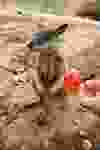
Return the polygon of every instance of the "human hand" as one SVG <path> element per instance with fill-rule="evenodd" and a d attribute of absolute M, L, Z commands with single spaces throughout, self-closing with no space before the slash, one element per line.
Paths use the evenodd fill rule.
<path fill-rule="evenodd" d="M 81 84 L 80 87 L 80 95 L 85 96 L 100 96 L 100 80 L 87 80 L 86 82 Z"/>

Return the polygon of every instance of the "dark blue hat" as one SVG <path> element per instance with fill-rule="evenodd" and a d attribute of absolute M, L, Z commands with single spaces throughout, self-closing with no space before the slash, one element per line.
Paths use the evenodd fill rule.
<path fill-rule="evenodd" d="M 96 144 L 96 150 L 100 150 L 100 144 Z"/>
<path fill-rule="evenodd" d="M 100 32 L 100 21 L 97 21 L 96 24 L 96 30 Z"/>
<path fill-rule="evenodd" d="M 35 32 L 33 33 L 32 34 L 32 48 L 48 48 L 48 32 Z"/>

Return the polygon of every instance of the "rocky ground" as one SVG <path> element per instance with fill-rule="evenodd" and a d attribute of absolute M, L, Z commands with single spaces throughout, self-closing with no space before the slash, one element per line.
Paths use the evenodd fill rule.
<path fill-rule="evenodd" d="M 63 85 L 63 80 L 64 72 L 69 69 L 74 68 L 80 70 L 81 75 L 81 79 L 89 77 L 93 74 L 95 79 L 100 78 L 99 71 L 100 73 L 99 64 L 100 64 L 99 59 L 99 52 L 100 44 L 99 46 L 100 33 L 96 31 L 96 26 L 95 21 L 90 22 L 86 23 L 78 23 L 81 21 L 73 21 L 73 17 L 66 17 L 66 19 L 62 17 L 54 17 L 50 18 L 46 17 L 23 17 L 7 16 L 3 12 L 0 16 L 2 20 L 0 23 L 0 149 L 3 150 L 47 150 L 55 149 L 82 150 L 90 150 L 95 149 L 95 144 L 100 144 L 100 105 L 99 103 L 100 97 L 95 97 L 66 96 L 64 92 Z M 64 45 L 62 48 L 42 49 L 32 49 L 27 47 L 27 43 L 31 40 L 32 36 L 32 32 L 54 29 L 60 25 L 68 22 L 68 27 L 65 32 L 64 37 Z M 7 19 L 9 20 L 7 23 Z"/>

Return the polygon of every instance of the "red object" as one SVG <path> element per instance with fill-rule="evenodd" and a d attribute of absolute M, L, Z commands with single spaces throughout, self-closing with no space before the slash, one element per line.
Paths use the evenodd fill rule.
<path fill-rule="evenodd" d="M 77 71 L 73 71 L 69 72 L 66 72 L 64 76 L 64 88 L 65 90 L 70 89 L 79 89 L 80 87 L 80 73 Z"/>

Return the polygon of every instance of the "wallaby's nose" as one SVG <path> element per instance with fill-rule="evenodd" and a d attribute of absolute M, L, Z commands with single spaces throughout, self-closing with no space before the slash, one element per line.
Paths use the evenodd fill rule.
<path fill-rule="evenodd" d="M 54 54 L 54 52 L 50 49 L 51 50 L 50 53 L 41 54 L 40 59 L 40 65 L 39 70 L 40 74 L 39 72 L 40 77 L 46 86 L 49 87 L 58 79 L 62 72 L 61 72 L 63 64 L 63 60 L 59 58 L 60 57 L 56 55 L 58 54 Z"/>

